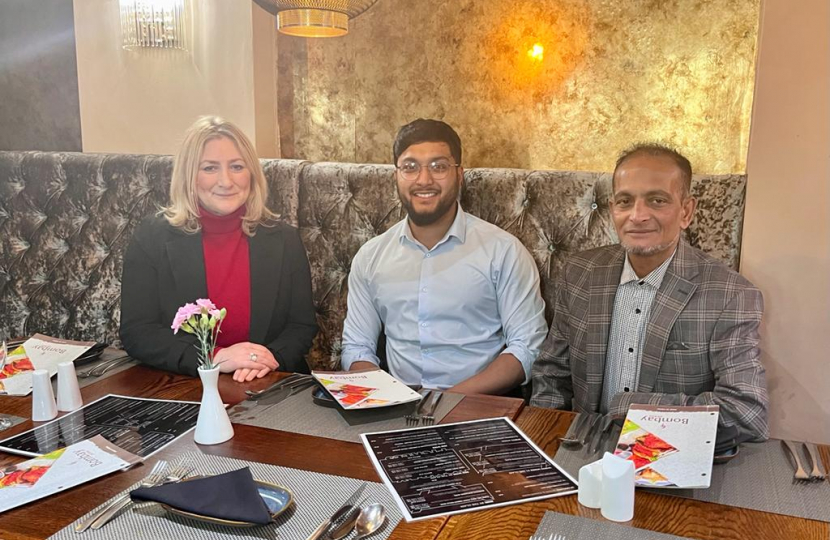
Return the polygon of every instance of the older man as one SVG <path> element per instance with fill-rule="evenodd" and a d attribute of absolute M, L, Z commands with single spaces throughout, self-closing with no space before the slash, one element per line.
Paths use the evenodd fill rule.
<path fill-rule="evenodd" d="M 768 400 L 764 367 L 759 362 L 758 329 L 763 311 L 763 296 L 750 282 L 720 262 L 682 241 L 680 233 L 690 225 L 697 203 L 690 193 L 691 165 L 685 157 L 665 146 L 651 144 L 634 146 L 618 159 L 613 177 L 613 196 L 609 207 L 621 243 L 575 254 L 566 264 L 557 284 L 554 320 L 533 371 L 532 405 L 606 413 L 623 418 L 631 404 L 720 405 L 719 441 L 763 440 L 768 437 Z"/>
<path fill-rule="evenodd" d="M 408 216 L 383 234 L 367 242 L 354 257 L 349 278 L 348 310 L 343 333 L 342 365 L 346 369 L 372 368 L 380 363 L 375 351 L 381 330 L 385 331 L 388 370 L 403 382 L 465 393 L 501 394 L 529 380 L 530 370 L 545 336 L 544 304 L 539 291 L 539 275 L 532 257 L 518 239 L 494 225 L 463 211 L 458 202 L 463 176 L 460 138 L 450 126 L 441 121 L 418 119 L 400 129 L 393 146 L 398 196 Z"/>

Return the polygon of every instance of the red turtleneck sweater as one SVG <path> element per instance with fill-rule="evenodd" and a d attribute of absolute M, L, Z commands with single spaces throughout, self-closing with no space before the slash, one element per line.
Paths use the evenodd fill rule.
<path fill-rule="evenodd" d="M 208 297 L 218 308 L 227 308 L 227 315 L 222 325 L 216 344 L 220 347 L 227 347 L 237 343 L 249 341 L 251 291 L 250 280 L 249 244 L 241 228 L 243 216 L 246 210 L 244 205 L 233 213 L 225 216 L 218 216 L 200 208 L 200 218 Z"/>

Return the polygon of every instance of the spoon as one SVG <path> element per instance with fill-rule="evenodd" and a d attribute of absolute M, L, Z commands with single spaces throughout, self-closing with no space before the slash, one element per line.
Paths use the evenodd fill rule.
<path fill-rule="evenodd" d="M 353 540 L 364 538 L 374 533 L 382 526 L 386 519 L 385 507 L 381 504 L 374 504 L 362 508 L 357 518 L 355 525 L 355 530 L 357 534 Z"/>

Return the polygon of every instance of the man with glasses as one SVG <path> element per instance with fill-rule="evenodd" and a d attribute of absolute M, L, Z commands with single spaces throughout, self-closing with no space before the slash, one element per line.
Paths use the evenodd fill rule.
<path fill-rule="evenodd" d="M 513 236 L 494 225 L 464 212 L 458 201 L 463 179 L 461 142 L 456 132 L 442 121 L 418 119 L 400 128 L 393 146 L 398 196 L 408 216 L 383 234 L 367 242 L 354 257 L 349 278 L 348 311 L 343 333 L 342 367 L 349 370 L 373 368 L 381 364 L 375 350 L 381 331 L 385 332 L 388 371 L 404 383 L 468 393 L 502 394 L 529 380 L 530 370 L 545 336 L 544 304 L 540 294 L 538 269 L 525 247 Z"/>

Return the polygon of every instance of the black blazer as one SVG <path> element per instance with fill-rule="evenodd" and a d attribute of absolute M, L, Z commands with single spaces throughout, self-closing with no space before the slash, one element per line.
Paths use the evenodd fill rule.
<path fill-rule="evenodd" d="M 120 336 L 127 354 L 153 367 L 196 376 L 197 362 L 196 337 L 181 330 L 174 336 L 171 325 L 179 306 L 208 296 L 201 233 L 188 234 L 170 225 L 164 217 L 152 216 L 143 220 L 136 230 L 124 258 L 122 279 Z M 310 372 L 304 358 L 317 332 L 315 312 L 313 304 L 310 271 L 306 252 L 296 229 L 283 223 L 272 227 L 259 226 L 254 236 L 249 238 L 251 297 L 251 308 L 249 341 L 267 346 L 279 363 L 281 371 Z"/>

